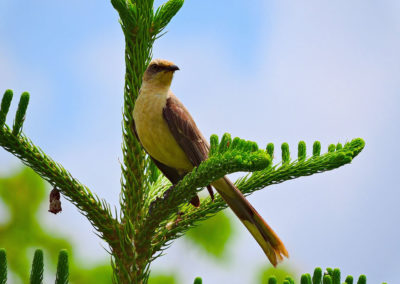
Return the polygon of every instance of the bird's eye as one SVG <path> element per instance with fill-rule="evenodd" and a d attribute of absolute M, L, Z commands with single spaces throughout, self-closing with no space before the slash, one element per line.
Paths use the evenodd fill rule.
<path fill-rule="evenodd" d="M 149 69 L 153 72 L 158 72 L 160 70 L 160 66 L 156 64 L 151 64 L 153 65 L 150 65 Z"/>

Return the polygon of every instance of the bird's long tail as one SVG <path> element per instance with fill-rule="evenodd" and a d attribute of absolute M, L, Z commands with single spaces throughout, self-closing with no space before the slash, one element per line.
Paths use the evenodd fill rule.
<path fill-rule="evenodd" d="M 283 257 L 288 257 L 288 253 L 284 245 L 277 235 L 252 206 L 239 190 L 238 190 L 228 178 L 224 177 L 216 181 L 212 184 L 228 205 L 250 232 L 261 247 L 265 253 L 272 265 L 276 266 L 279 262 L 283 260 Z"/>

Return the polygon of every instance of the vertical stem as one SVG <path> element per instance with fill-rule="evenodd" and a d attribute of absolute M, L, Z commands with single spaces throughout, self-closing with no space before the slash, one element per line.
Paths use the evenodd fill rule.
<path fill-rule="evenodd" d="M 114 258 L 114 281 L 120 283 L 147 283 L 150 258 L 148 243 L 152 236 L 144 236 L 140 234 L 145 217 L 144 203 L 147 191 L 146 169 L 148 164 L 148 159 L 145 153 L 136 137 L 133 116 L 133 111 L 142 81 L 142 76 L 151 58 L 152 45 L 155 39 L 151 32 L 153 16 L 153 0 L 111 0 L 121 17 L 121 24 L 125 37 L 125 60 L 126 68 L 124 94 L 123 127 L 123 151 L 124 163 L 122 167 L 121 192 L 121 210 L 122 214 L 120 242 L 117 247 L 112 247 Z"/>

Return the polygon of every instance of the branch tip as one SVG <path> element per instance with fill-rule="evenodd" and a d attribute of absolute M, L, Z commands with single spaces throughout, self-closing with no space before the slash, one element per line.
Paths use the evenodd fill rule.
<path fill-rule="evenodd" d="M 321 146 L 320 142 L 319 141 L 315 141 L 313 145 L 313 155 L 314 157 L 319 156 L 320 156 Z"/>
<path fill-rule="evenodd" d="M 268 143 L 266 149 L 267 152 L 271 158 L 272 160 L 274 157 L 274 144 L 272 143 Z"/>
<path fill-rule="evenodd" d="M 7 90 L 6 90 L 4 94 L 1 102 L 0 113 L 0 128 L 4 126 L 6 119 L 11 103 L 13 96 L 13 91 L 9 89 Z"/>
<path fill-rule="evenodd" d="M 284 142 L 284 144 L 283 142 L 281 146 L 282 156 L 282 163 L 288 163 L 290 160 L 290 154 L 289 147 L 288 143 Z"/>
<path fill-rule="evenodd" d="M 306 143 L 304 141 L 300 141 L 298 144 L 298 160 L 300 161 L 304 161 L 306 158 Z"/>
<path fill-rule="evenodd" d="M 29 100 L 30 96 L 28 92 L 25 92 L 21 95 L 17 110 L 12 131 L 13 135 L 18 136 L 22 129 L 23 124 L 25 119 L 26 112 L 29 102 Z"/>

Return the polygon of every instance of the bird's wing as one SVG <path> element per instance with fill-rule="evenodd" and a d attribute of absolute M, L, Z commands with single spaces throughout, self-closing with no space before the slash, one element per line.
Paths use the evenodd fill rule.
<path fill-rule="evenodd" d="M 174 137 L 185 153 L 190 161 L 194 166 L 198 166 L 200 163 L 208 158 L 209 147 L 207 142 L 196 125 L 193 119 L 186 108 L 183 105 L 173 94 L 167 99 L 166 105 L 163 110 L 163 114 L 164 118 L 167 123 L 170 130 Z"/>
<path fill-rule="evenodd" d="M 245 198 L 241 192 L 225 177 L 214 182 L 213 185 L 230 207 L 243 223 L 263 249 L 269 259 L 274 266 L 283 259 L 283 256 L 289 256 L 283 244 L 275 233 Z M 187 156 L 193 165 L 197 166 L 208 157 L 209 146 L 196 125 L 189 113 L 180 101 L 176 97 L 172 95 L 167 100 L 166 105 L 163 110 L 163 116 L 167 123 L 172 134 Z"/>
<path fill-rule="evenodd" d="M 201 133 L 187 109 L 184 106 L 172 93 L 168 98 L 165 106 L 163 110 L 163 116 L 169 128 L 175 139 L 187 156 L 190 161 L 194 166 L 198 166 L 200 163 L 208 158 L 209 146 L 206 140 Z M 213 200 L 214 196 L 211 186 L 207 186 L 207 189 Z"/>

